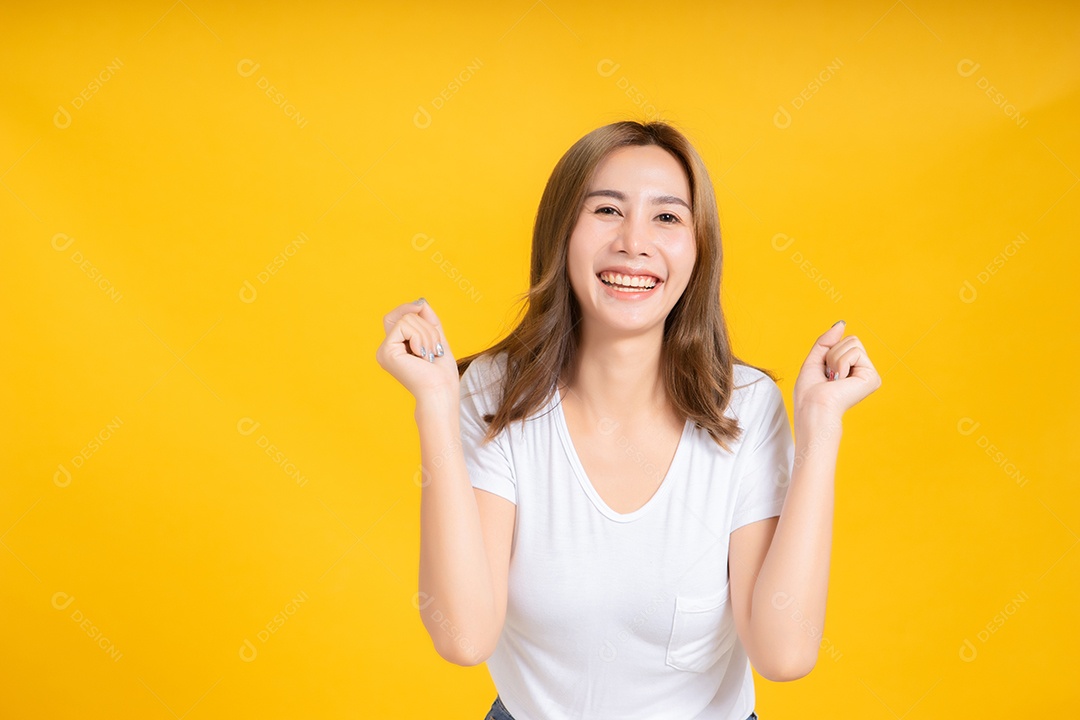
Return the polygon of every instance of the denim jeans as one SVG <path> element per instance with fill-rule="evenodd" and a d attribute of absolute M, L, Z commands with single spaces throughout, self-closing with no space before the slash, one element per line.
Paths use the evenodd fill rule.
<path fill-rule="evenodd" d="M 501 701 L 500 697 L 497 696 L 484 720 L 515 720 L 507 710 Z M 746 720 L 758 720 L 757 712 L 753 712 Z"/>

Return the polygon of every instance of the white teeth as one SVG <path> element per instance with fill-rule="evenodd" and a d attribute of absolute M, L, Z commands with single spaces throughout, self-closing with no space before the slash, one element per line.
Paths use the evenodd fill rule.
<path fill-rule="evenodd" d="M 656 278 L 645 276 L 637 276 L 623 275 L 618 273 L 602 272 L 599 277 L 607 283 L 629 287 L 649 289 L 655 286 L 657 282 Z"/>

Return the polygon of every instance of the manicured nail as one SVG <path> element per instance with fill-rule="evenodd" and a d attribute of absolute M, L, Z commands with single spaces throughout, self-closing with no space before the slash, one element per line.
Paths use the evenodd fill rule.
<path fill-rule="evenodd" d="M 844 324 L 845 322 L 844 320 L 840 320 L 833 324 L 833 327 L 840 324 Z"/>
<path fill-rule="evenodd" d="M 437 343 L 436 348 L 436 354 L 440 357 L 444 355 L 444 351 L 443 347 L 441 343 Z"/>
<path fill-rule="evenodd" d="M 420 356 L 422 357 L 426 357 L 428 353 L 427 352 L 426 348 L 423 346 L 421 346 L 420 351 Z"/>
<path fill-rule="evenodd" d="M 429 352 L 428 355 L 428 361 L 431 363 L 435 362 L 434 361 L 434 354 Z"/>
<path fill-rule="evenodd" d="M 425 303 L 426 301 L 424 297 L 420 297 L 418 300 L 414 301 L 414 304 L 421 305 Z"/>

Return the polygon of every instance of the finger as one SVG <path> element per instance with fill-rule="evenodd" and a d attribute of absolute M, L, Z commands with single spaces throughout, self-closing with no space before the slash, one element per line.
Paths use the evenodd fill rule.
<path fill-rule="evenodd" d="M 426 301 L 417 307 L 419 308 L 419 315 L 435 327 L 439 327 L 441 324 L 438 316 L 430 305 Z"/>
<path fill-rule="evenodd" d="M 429 330 L 424 327 L 424 323 L 416 313 L 405 313 L 391 330 L 386 341 L 403 347 L 407 353 L 420 357 L 426 357 L 426 346 L 430 343 Z"/>
<path fill-rule="evenodd" d="M 418 314 L 406 316 L 406 320 L 415 328 L 417 335 L 421 341 L 418 353 L 420 358 L 432 362 L 438 351 L 437 345 L 441 342 L 438 330 Z"/>
<path fill-rule="evenodd" d="M 423 341 L 418 350 L 418 356 L 433 363 L 436 358 L 443 357 L 449 352 L 449 345 L 440 325 L 434 325 L 422 316 L 426 313 L 407 314 L 402 321 L 408 323 Z"/>
<path fill-rule="evenodd" d="M 840 364 L 840 359 L 847 351 L 853 347 L 860 347 L 861 345 L 856 336 L 846 336 L 827 351 L 823 360 L 824 364 L 823 369 L 827 377 L 831 377 L 833 371 L 838 371 Z"/>
<path fill-rule="evenodd" d="M 863 349 L 859 346 L 855 346 L 850 348 L 839 357 L 836 363 L 835 370 L 835 379 L 842 379 L 847 377 L 851 374 L 851 370 L 857 363 L 864 353 Z"/>
<path fill-rule="evenodd" d="M 446 346 L 445 337 L 441 335 L 441 324 L 438 317 L 423 297 L 416 301 L 399 305 L 384 316 L 384 329 L 390 341 L 403 343 L 406 349 L 414 355 L 433 361 L 435 357 L 444 356 Z M 405 326 L 401 326 L 402 320 L 424 318 L 421 323 L 410 322 Z M 412 333 L 407 337 L 400 332 L 402 327 L 412 328 Z"/>
<path fill-rule="evenodd" d="M 866 349 L 859 347 L 863 351 L 852 366 L 851 375 L 866 379 L 877 375 L 877 371 L 865 350 Z"/>
<path fill-rule="evenodd" d="M 850 342 L 846 342 L 833 349 L 837 351 L 834 357 L 830 355 L 827 361 L 827 367 L 826 374 L 831 375 L 835 374 L 835 378 L 845 377 L 851 374 L 851 369 L 858 363 L 859 359 L 866 357 L 866 352 L 864 347 L 857 337 L 851 336 L 844 341 L 850 340 Z M 854 356 L 855 360 L 849 363 L 845 364 L 843 359 L 853 350 L 859 350 L 858 354 Z"/>
<path fill-rule="evenodd" d="M 824 363 L 825 357 L 830 348 L 837 344 L 843 336 L 846 325 L 841 321 L 832 326 L 817 338 L 804 363 L 804 367 L 819 367 Z"/>
<path fill-rule="evenodd" d="M 396 307 L 383 317 L 384 331 L 389 333 L 402 317 L 408 314 L 418 314 L 427 303 L 420 303 L 415 301 L 402 304 Z"/>
<path fill-rule="evenodd" d="M 434 331 L 434 339 L 432 343 L 436 358 L 446 354 L 449 346 L 440 319 L 437 314 L 431 306 L 425 302 L 420 308 L 419 317 L 425 320 L 431 326 Z"/>

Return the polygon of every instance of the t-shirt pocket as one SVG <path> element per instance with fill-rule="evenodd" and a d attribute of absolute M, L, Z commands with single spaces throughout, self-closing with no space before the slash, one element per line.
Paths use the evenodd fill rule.
<path fill-rule="evenodd" d="M 690 672 L 705 672 L 732 648 L 737 637 L 729 601 L 729 583 L 725 583 L 721 591 L 713 595 L 706 596 L 681 594 L 676 596 L 674 616 L 665 660 L 670 667 Z"/>

